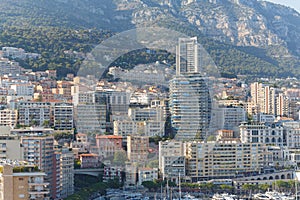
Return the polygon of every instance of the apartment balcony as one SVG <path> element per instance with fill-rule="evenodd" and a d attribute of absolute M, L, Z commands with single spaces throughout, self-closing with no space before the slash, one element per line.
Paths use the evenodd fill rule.
<path fill-rule="evenodd" d="M 34 182 L 34 181 L 31 182 L 30 180 L 28 183 L 30 187 L 39 186 L 49 186 L 50 183 L 48 183 L 37 181 Z"/>
<path fill-rule="evenodd" d="M 42 200 L 49 200 L 50 198 L 49 197 L 45 197 L 45 195 L 32 195 L 28 198 L 31 200 L 41 199 Z"/>
<path fill-rule="evenodd" d="M 6 147 L 2 147 L 1 145 L 0 150 L 1 151 L 6 151 L 8 149 Z"/>
<path fill-rule="evenodd" d="M 31 195 L 42 195 L 49 194 L 49 190 L 47 189 L 43 189 L 45 190 L 31 190 L 28 192 L 30 196 Z"/>

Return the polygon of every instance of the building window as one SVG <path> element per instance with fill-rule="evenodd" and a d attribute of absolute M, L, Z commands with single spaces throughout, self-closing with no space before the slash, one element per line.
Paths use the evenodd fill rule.
<path fill-rule="evenodd" d="M 258 130 L 252 130 L 252 135 L 258 135 Z"/>
<path fill-rule="evenodd" d="M 253 144 L 254 143 L 258 142 L 258 137 L 253 137 L 252 140 Z"/>

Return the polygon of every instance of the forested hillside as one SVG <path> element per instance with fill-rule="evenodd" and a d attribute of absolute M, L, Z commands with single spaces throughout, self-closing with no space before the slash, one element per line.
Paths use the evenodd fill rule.
<path fill-rule="evenodd" d="M 157 25 L 184 33 L 190 36 L 198 36 L 200 42 L 210 54 L 222 73 L 251 75 L 256 76 L 273 76 L 280 77 L 295 76 L 300 77 L 298 48 L 295 42 L 291 42 L 291 37 L 280 32 L 281 28 L 288 27 L 297 39 L 298 38 L 296 25 L 300 23 L 296 12 L 269 3 L 265 5 L 254 0 L 252 5 L 243 1 L 240 5 L 234 4 L 230 1 L 215 1 L 216 3 L 207 0 L 199 0 L 189 4 L 184 1 L 171 1 L 175 4 L 168 4 L 162 0 L 149 0 L 145 1 L 139 0 L 130 1 L 120 0 L 55 0 L 51 1 L 43 0 L 38 1 L 32 0 L 2 0 L 0 4 L 0 47 L 7 46 L 12 46 L 25 49 L 25 51 L 42 54 L 38 60 L 31 59 L 20 61 L 21 65 L 34 70 L 57 69 L 61 78 L 70 72 L 75 74 L 84 58 L 65 53 L 67 51 L 75 51 L 85 54 L 110 36 L 137 26 L 150 25 Z M 250 8 L 251 14 L 257 18 L 245 19 L 246 24 L 254 35 L 245 35 L 245 39 L 241 37 L 235 40 L 233 29 L 227 28 L 221 28 L 207 32 L 206 28 L 211 26 L 202 15 L 207 14 L 214 18 L 216 13 L 220 13 L 218 9 L 222 10 L 224 19 L 228 19 L 225 23 L 241 23 L 237 19 L 245 14 L 246 10 Z M 126 67 L 132 67 L 136 64 L 150 62 L 157 60 L 167 60 L 170 64 L 174 63 L 174 56 L 149 55 L 143 51 L 138 51 L 122 57 L 113 63 Z M 256 26 L 255 20 L 259 20 L 259 23 L 273 24 L 259 32 L 251 29 Z M 232 44 L 219 31 L 231 33 Z M 282 14 L 281 21 L 274 23 L 274 16 L 278 16 L 283 11 L 287 13 Z M 197 12 L 190 10 L 193 6 L 197 8 Z M 235 13 L 227 13 L 234 7 Z M 272 41 L 265 46 L 264 41 Z M 241 7 L 241 13 L 237 12 Z M 134 59 L 129 59 L 129 55 Z M 265 34 L 269 32 L 269 36 Z"/>

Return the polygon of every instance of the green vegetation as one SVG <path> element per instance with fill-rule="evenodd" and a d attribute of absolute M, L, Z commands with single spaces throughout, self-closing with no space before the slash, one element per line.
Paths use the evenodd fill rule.
<path fill-rule="evenodd" d="M 98 177 L 94 177 L 86 175 L 75 175 L 75 188 L 77 188 L 77 191 L 72 195 L 66 198 L 66 200 L 86 200 L 90 199 L 91 195 L 95 194 L 99 194 L 103 195 L 106 193 L 106 189 L 111 188 L 118 188 L 122 187 L 122 183 L 117 178 L 113 180 L 111 180 L 106 183 L 102 182 L 102 174 Z"/>
<path fill-rule="evenodd" d="M 295 182 L 294 180 L 286 181 L 280 180 L 274 181 L 272 185 L 266 184 L 255 185 L 251 184 L 245 184 L 242 186 L 242 190 L 246 193 L 266 192 L 267 191 L 270 189 L 274 189 L 279 192 L 293 192 L 295 188 Z"/>
<path fill-rule="evenodd" d="M 54 135 L 54 139 L 57 141 L 61 140 L 62 139 L 72 140 L 74 136 L 72 133 L 68 132 L 56 132 L 52 135 Z"/>
<path fill-rule="evenodd" d="M 280 180 L 275 181 L 272 185 L 274 189 L 275 187 L 275 191 L 276 190 L 280 192 L 290 192 L 295 190 L 295 182 L 294 180 L 286 181 Z"/>
<path fill-rule="evenodd" d="M 150 137 L 149 140 L 150 143 L 156 143 L 154 144 L 158 145 L 160 141 L 172 140 L 171 139 L 173 138 L 171 137 L 165 136 L 161 137 L 157 135 L 156 136 Z"/>
<path fill-rule="evenodd" d="M 161 180 L 155 180 L 153 181 L 146 181 L 142 182 L 142 185 L 150 191 L 159 191 L 157 190 L 161 188 L 162 185 L 162 187 L 166 187 L 167 183 L 169 187 L 175 187 L 176 185 L 176 183 L 171 181 Z"/>
<path fill-rule="evenodd" d="M 40 171 L 38 167 L 39 166 L 33 166 L 35 167 L 29 166 L 15 166 L 14 168 L 13 166 L 13 171 L 14 173 L 27 172 L 38 172 Z"/>
<path fill-rule="evenodd" d="M 95 28 L 99 29 L 103 29 L 126 30 L 133 26 L 128 18 L 109 20 L 118 15 L 125 15 L 129 12 L 118 12 L 113 1 L 109 0 L 102 0 L 100 4 L 98 0 L 79 0 L 81 1 L 71 0 L 66 1 L 56 0 L 50 1 L 42 0 L 38 1 L 34 0 L 1 0 L 0 15 L 0 25 L 5 24 L 12 26 L 27 26 L 29 25 L 38 27 L 42 26 L 63 27 L 74 29 L 91 29 Z"/>
<path fill-rule="evenodd" d="M 80 169 L 81 167 L 81 161 L 79 159 L 75 159 L 74 162 L 74 169 Z"/>
<path fill-rule="evenodd" d="M 63 51 L 75 51 L 85 53 L 90 52 L 94 46 L 99 44 L 104 39 L 112 35 L 110 33 L 105 31 L 95 30 L 76 30 L 60 27 L 39 27 L 29 26 L 25 27 L 9 26 L 4 26 L 2 31 L 0 31 L 0 46 L 11 46 L 26 49 L 24 51 L 41 54 L 41 58 L 35 59 L 17 60 L 21 66 L 35 70 L 56 69 L 59 78 L 64 76 L 68 73 L 76 73 L 80 66 L 82 61 L 81 58 L 74 57 L 74 55 L 67 54 Z"/>
<path fill-rule="evenodd" d="M 127 155 L 125 151 L 118 151 L 120 152 L 116 152 L 114 153 L 113 164 L 118 165 L 124 166 L 126 161 L 128 160 L 127 157 Z"/>
<path fill-rule="evenodd" d="M 150 161 L 147 165 L 147 167 L 152 168 L 158 168 L 159 166 L 159 160 L 154 160 Z"/>
<path fill-rule="evenodd" d="M 86 187 L 76 192 L 72 195 L 64 199 L 67 200 L 86 200 L 90 199 L 91 194 L 98 193 L 102 195 L 104 195 L 107 188 L 109 188 L 109 184 L 101 182 L 100 182 L 93 184 Z"/>
<path fill-rule="evenodd" d="M 259 190 L 263 192 L 265 192 L 269 190 L 270 189 L 270 185 L 268 184 L 260 184 L 258 187 Z"/>
<path fill-rule="evenodd" d="M 284 51 L 283 47 L 274 46 L 270 46 L 266 49 L 255 47 L 239 47 L 217 41 L 207 37 L 207 36 L 201 34 L 195 27 L 184 24 L 179 21 L 170 21 L 172 20 L 165 21 L 163 20 L 159 22 L 160 26 L 187 34 L 189 36 L 197 36 L 199 42 L 209 54 L 214 62 L 219 69 L 221 74 L 225 77 L 234 77 L 241 74 L 249 76 L 272 77 L 287 77 L 292 75 L 299 76 L 300 72 L 297 67 L 300 63 L 296 58 L 292 57 L 284 58 L 286 59 L 272 57 L 271 55 L 276 55 L 280 51 Z"/>
<path fill-rule="evenodd" d="M 210 141 L 216 141 L 216 137 L 214 135 L 210 135 L 209 137 L 208 135 L 207 141 L 210 142 L 208 141 L 212 142 Z"/>
<path fill-rule="evenodd" d="M 157 61 L 166 61 L 171 65 L 175 64 L 175 55 L 167 52 L 163 50 L 155 50 L 157 51 L 152 50 L 148 51 L 148 49 L 140 49 L 128 53 L 123 55 L 111 64 L 111 66 L 122 66 L 122 68 L 127 69 L 131 69 L 135 66 L 139 64 L 142 64 L 153 63 Z"/>
<path fill-rule="evenodd" d="M 209 182 L 210 183 L 181 183 L 181 187 L 186 191 L 200 191 L 204 193 L 222 192 L 232 193 L 234 189 L 235 188 L 231 185 L 221 184 L 223 185 L 217 185 L 213 183 Z"/>
<path fill-rule="evenodd" d="M 65 77 L 67 73 L 72 73 L 76 74 L 82 62 L 83 57 L 64 53 L 64 51 L 76 51 L 84 54 L 90 52 L 94 47 L 113 34 L 111 31 L 119 32 L 133 28 L 131 21 L 133 9 L 117 10 L 115 2 L 109 0 L 105 0 L 100 4 L 97 0 L 67 1 L 45 1 L 25 0 L 21 1 L 13 0 L 3 0 L 1 3 L 0 14 L 0 46 L 11 46 L 25 49 L 27 52 L 38 53 L 42 56 L 37 59 L 18 60 L 23 67 L 35 70 L 56 69 L 60 78 Z M 161 19 L 156 25 L 183 33 L 189 36 L 197 36 L 200 44 L 205 48 L 219 68 L 222 76 L 232 78 L 239 74 L 243 74 L 255 77 L 256 76 L 275 77 L 300 76 L 300 71 L 298 68 L 300 62 L 297 57 L 289 56 L 285 56 L 286 50 L 284 46 L 270 46 L 262 48 L 254 47 L 239 47 L 232 45 L 219 42 L 200 33 L 196 26 L 185 22 L 178 16 L 174 16 L 169 18 Z M 131 68 L 138 64 L 165 60 L 172 65 L 175 61 L 175 56 L 164 51 L 159 51 L 148 53 L 143 49 L 123 55 L 111 64 L 127 68 Z M 151 6 L 157 6 L 152 1 L 146 2 Z M 173 9 L 180 9 L 180 6 Z M 295 44 L 289 44 L 290 47 Z"/>

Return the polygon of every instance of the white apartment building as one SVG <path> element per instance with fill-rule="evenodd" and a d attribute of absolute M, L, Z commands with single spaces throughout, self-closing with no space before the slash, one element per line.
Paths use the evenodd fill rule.
<path fill-rule="evenodd" d="M 6 126 L 15 127 L 15 126 L 17 123 L 18 116 L 18 112 L 17 110 L 3 109 L 5 110 L 0 110 L 0 126 Z"/>
<path fill-rule="evenodd" d="M 185 170 L 186 172 L 185 151 L 185 144 L 181 141 L 171 140 L 169 141 L 160 141 L 159 144 L 159 168 L 164 178 L 165 177 L 174 178 L 175 180 L 178 179 L 179 173 L 182 177 L 186 175 Z"/>
<path fill-rule="evenodd" d="M 288 122 L 283 122 L 284 132 L 284 133 L 286 140 L 286 147 L 292 149 L 296 149 L 300 148 L 300 122 L 298 121 L 290 121 Z"/>
<path fill-rule="evenodd" d="M 46 123 L 50 123 L 51 117 L 51 104 L 46 102 L 19 102 L 18 109 L 18 117 L 19 123 L 20 125 L 31 126 L 33 125 L 38 126 L 43 126 L 45 122 Z"/>
<path fill-rule="evenodd" d="M 258 114 L 253 115 L 253 120 L 259 122 L 265 123 L 266 122 L 271 123 L 275 121 L 275 115 L 269 114 L 258 113 Z"/>
<path fill-rule="evenodd" d="M 1 76 L 6 75 L 11 75 L 13 76 L 20 75 L 22 70 L 21 71 L 21 67 L 20 67 L 18 62 L 11 61 L 8 59 L 4 58 L 0 58 L 0 74 Z"/>
<path fill-rule="evenodd" d="M 95 103 L 95 92 L 93 91 L 89 88 L 85 86 L 77 84 L 78 85 L 71 86 L 72 101 L 74 106 L 77 106 L 79 104 L 91 104 Z"/>
<path fill-rule="evenodd" d="M 131 135 L 150 136 L 148 137 L 157 136 L 163 136 L 164 134 L 164 128 L 165 122 L 161 121 L 135 121 L 125 120 L 123 121 L 114 121 L 113 127 L 114 133 L 114 135 L 117 135 L 125 137 Z"/>
<path fill-rule="evenodd" d="M 281 123 L 266 123 L 256 122 L 252 122 L 250 123 L 245 123 L 240 126 L 240 133 L 241 141 L 244 143 L 260 143 L 272 145 L 283 146 L 286 142 L 284 136 L 284 129 Z"/>
<path fill-rule="evenodd" d="M 106 105 L 96 104 L 79 104 L 75 109 L 75 125 L 77 129 L 78 132 L 83 133 L 104 133 L 106 130 Z"/>
<path fill-rule="evenodd" d="M 247 117 L 246 115 L 246 111 L 241 107 L 226 107 L 224 108 L 219 108 L 222 110 L 224 122 L 223 129 L 232 130 L 238 127 L 241 123 L 246 121 Z"/>
<path fill-rule="evenodd" d="M 145 181 L 153 181 L 158 179 L 158 169 L 146 168 L 139 168 L 138 171 L 138 185 L 143 185 L 141 184 Z"/>
<path fill-rule="evenodd" d="M 163 113 L 163 109 L 158 107 L 154 108 L 142 108 L 136 107 L 138 108 L 129 108 L 128 111 L 128 116 L 134 121 L 165 121 Z"/>
<path fill-rule="evenodd" d="M 281 93 L 276 97 L 276 112 L 277 116 L 286 116 L 286 117 L 290 115 L 290 100 L 285 94 Z"/>
<path fill-rule="evenodd" d="M 13 94 L 17 96 L 33 96 L 34 92 L 34 85 L 33 85 L 30 83 L 17 83 L 19 84 L 14 84 L 9 87 L 13 90 Z"/>
<path fill-rule="evenodd" d="M 114 121 L 113 125 L 114 135 L 118 135 L 121 136 L 126 137 L 130 135 L 142 135 L 143 133 L 143 129 L 139 127 L 141 127 L 143 123 L 144 122 L 135 122 L 127 120 L 125 121 Z"/>
<path fill-rule="evenodd" d="M 53 121 L 54 129 L 59 130 L 72 130 L 74 127 L 74 123 L 73 114 L 74 116 L 73 109 L 73 105 L 69 103 L 55 103 L 52 108 L 53 112 Z"/>

